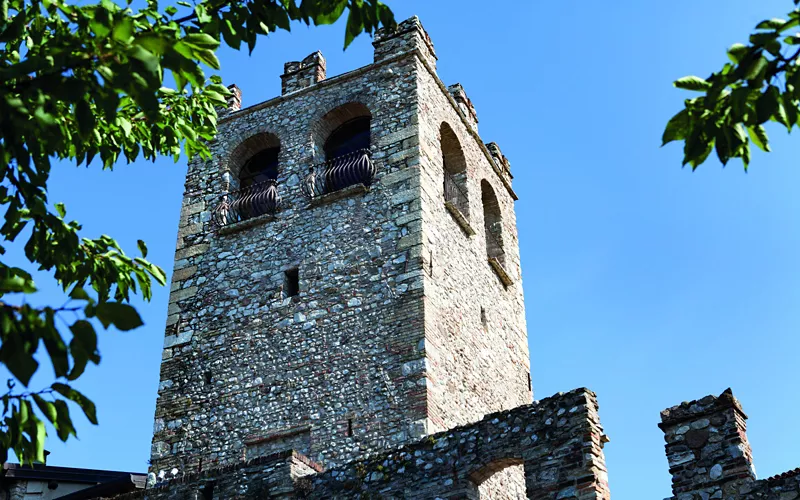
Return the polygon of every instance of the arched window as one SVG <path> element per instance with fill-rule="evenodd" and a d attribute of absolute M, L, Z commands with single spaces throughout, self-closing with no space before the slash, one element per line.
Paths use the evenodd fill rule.
<path fill-rule="evenodd" d="M 327 161 L 362 150 L 368 150 L 370 146 L 370 122 L 371 120 L 369 116 L 361 116 L 347 121 L 334 130 L 327 139 L 324 145 L 324 150 Z"/>
<path fill-rule="evenodd" d="M 359 184 L 366 186 L 371 185 L 376 169 L 371 159 L 370 140 L 371 114 L 367 107 L 360 103 L 354 102 L 337 107 L 323 116 L 312 128 L 312 136 L 316 153 L 324 153 L 325 160 L 323 164 L 312 166 L 302 186 L 305 194 L 310 198 L 316 197 Z"/>
<path fill-rule="evenodd" d="M 216 212 L 217 221 L 221 226 L 268 214 L 275 214 L 279 208 L 280 198 L 277 186 L 279 170 L 278 165 L 280 149 L 280 140 L 272 133 L 261 133 L 250 137 L 237 146 L 229 158 L 229 169 L 232 175 L 232 190 L 224 196 Z"/>
<path fill-rule="evenodd" d="M 239 173 L 239 188 L 245 188 L 255 184 L 259 184 L 271 181 L 277 181 L 278 173 L 278 159 L 280 148 L 279 146 L 265 149 L 255 154 L 248 160 L 244 164 Z"/>
<path fill-rule="evenodd" d="M 488 181 L 482 179 L 481 184 L 481 197 L 483 209 L 487 256 L 490 260 L 494 259 L 499 263 L 504 265 L 505 255 L 503 248 L 502 221 L 499 203 L 494 191 Z"/>
<path fill-rule="evenodd" d="M 466 162 L 462 148 L 454 131 L 447 123 L 442 123 L 440 130 L 440 141 L 443 164 L 443 183 L 444 201 L 450 210 L 456 209 L 465 219 L 469 220 L 469 207 L 467 187 L 467 175 Z"/>

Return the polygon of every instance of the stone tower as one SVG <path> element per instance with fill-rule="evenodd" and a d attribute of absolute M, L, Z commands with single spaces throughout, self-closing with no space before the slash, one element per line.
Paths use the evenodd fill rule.
<path fill-rule="evenodd" d="M 221 114 L 211 160 L 194 160 L 189 165 L 181 214 L 152 445 L 151 470 L 157 474 L 188 473 L 241 462 L 291 448 L 328 467 L 481 418 L 485 413 L 513 408 L 531 402 L 529 360 L 510 164 L 495 143 L 484 144 L 477 132 L 477 114 L 461 85 L 446 86 L 437 78 L 434 46 L 416 17 L 376 34 L 374 63 L 329 79 L 321 53 L 285 65 L 281 96 L 242 110 L 239 88 Z"/>

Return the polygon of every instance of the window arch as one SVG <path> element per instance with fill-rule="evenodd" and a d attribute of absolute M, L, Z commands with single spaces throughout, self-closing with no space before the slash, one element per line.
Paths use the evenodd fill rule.
<path fill-rule="evenodd" d="M 339 157 L 354 153 L 360 150 L 368 150 L 370 146 L 370 122 L 371 120 L 369 116 L 360 116 L 349 120 L 345 122 L 332 132 L 326 141 L 323 148 L 325 153 L 326 161 L 329 161 Z"/>
<path fill-rule="evenodd" d="M 317 153 L 328 161 L 344 154 L 351 153 L 359 149 L 370 149 L 370 131 L 372 114 L 364 104 L 357 102 L 351 102 L 339 106 L 328 112 L 314 124 L 312 131 L 313 139 Z"/>
<path fill-rule="evenodd" d="M 278 159 L 281 147 L 279 138 L 272 133 L 264 132 L 252 136 L 240 143 L 234 150 L 229 161 L 229 169 L 235 178 L 237 187 L 242 188 L 268 181 L 276 181 L 278 177 Z"/>
<path fill-rule="evenodd" d="M 372 115 L 366 106 L 357 102 L 352 102 L 340 106 L 330 111 L 314 124 L 311 131 L 316 154 L 325 156 L 324 163 L 311 167 L 302 187 L 306 196 L 312 199 L 341 189 L 360 184 L 366 186 L 371 185 L 376 169 L 371 159 L 370 146 L 370 132 Z"/>
<path fill-rule="evenodd" d="M 502 220 L 500 206 L 494 191 L 489 182 L 484 179 L 481 182 L 481 197 L 483 209 L 487 257 L 491 260 L 494 259 L 500 264 L 504 264 L 505 258 L 505 253 L 503 247 Z"/>
<path fill-rule="evenodd" d="M 229 161 L 229 170 L 232 175 L 230 192 L 224 196 L 216 214 L 219 224 L 225 225 L 246 220 L 263 215 L 276 213 L 281 202 L 277 186 L 279 167 L 280 141 L 275 134 L 264 132 L 252 136 L 240 143 L 231 154 Z"/>
<path fill-rule="evenodd" d="M 455 133 L 448 123 L 442 122 L 440 129 L 440 142 L 443 166 L 443 190 L 445 203 L 451 210 L 455 207 L 467 220 L 469 217 L 469 206 L 467 186 L 467 173 L 465 157 L 459 141 Z"/>

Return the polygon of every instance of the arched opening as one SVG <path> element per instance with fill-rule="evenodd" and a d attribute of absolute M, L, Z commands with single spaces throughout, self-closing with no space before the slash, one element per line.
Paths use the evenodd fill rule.
<path fill-rule="evenodd" d="M 250 137 L 237 146 L 231 154 L 229 160 L 229 168 L 232 188 L 228 194 L 224 195 L 215 213 L 219 225 L 225 225 L 268 214 L 274 215 L 279 208 L 280 198 L 277 186 L 279 167 L 280 141 L 273 133 L 261 133 Z"/>
<path fill-rule="evenodd" d="M 469 220 L 469 207 L 467 185 L 467 175 L 466 162 L 462 148 L 454 131 L 447 123 L 442 123 L 440 130 L 440 141 L 443 165 L 443 190 L 445 203 L 451 210 L 455 209 L 463 215 L 465 219 Z"/>
<path fill-rule="evenodd" d="M 255 184 L 259 184 L 271 181 L 277 181 L 278 173 L 278 159 L 280 148 L 279 146 L 265 149 L 257 153 L 245 162 L 239 173 L 239 188 L 245 188 Z"/>
<path fill-rule="evenodd" d="M 347 121 L 334 130 L 327 139 L 324 145 L 324 149 L 326 161 L 330 161 L 342 156 L 354 153 L 360 150 L 368 150 L 370 146 L 370 122 L 371 120 L 369 116 L 361 116 Z"/>
<path fill-rule="evenodd" d="M 325 163 L 311 167 L 303 187 L 307 197 L 312 198 L 359 184 L 366 186 L 371 185 L 376 171 L 371 159 L 370 144 L 371 113 L 363 104 L 354 102 L 340 106 L 324 115 L 311 129 L 316 151 L 324 155 Z"/>
<path fill-rule="evenodd" d="M 487 257 L 491 260 L 494 259 L 500 264 L 504 264 L 505 256 L 503 245 L 502 222 L 500 206 L 494 191 L 488 181 L 482 179 L 481 184 L 481 197 L 483 209 Z"/>
<path fill-rule="evenodd" d="M 528 498 L 526 492 L 525 475 L 523 461 L 519 459 L 510 458 L 495 461 L 485 466 L 475 473 L 470 475 L 470 480 L 473 485 L 473 496 L 483 500 L 512 500 Z"/>

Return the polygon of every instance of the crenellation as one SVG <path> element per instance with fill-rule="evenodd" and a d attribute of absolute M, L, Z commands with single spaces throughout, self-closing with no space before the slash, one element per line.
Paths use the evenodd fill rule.
<path fill-rule="evenodd" d="M 284 73 L 281 77 L 283 95 L 312 86 L 326 78 L 326 62 L 321 52 L 317 51 L 300 61 L 287 62 L 284 66 Z"/>
<path fill-rule="evenodd" d="M 376 63 L 398 55 L 415 51 L 435 70 L 437 58 L 432 41 L 422 25 L 418 17 L 415 16 L 398 24 L 395 29 L 385 28 L 378 29 L 375 34 L 373 45 L 375 49 L 373 58 Z"/>
<path fill-rule="evenodd" d="M 475 132 L 478 132 L 478 120 L 477 113 L 471 101 L 468 97 L 463 87 L 460 83 L 456 83 L 446 88 L 457 104 L 467 121 Z"/>

